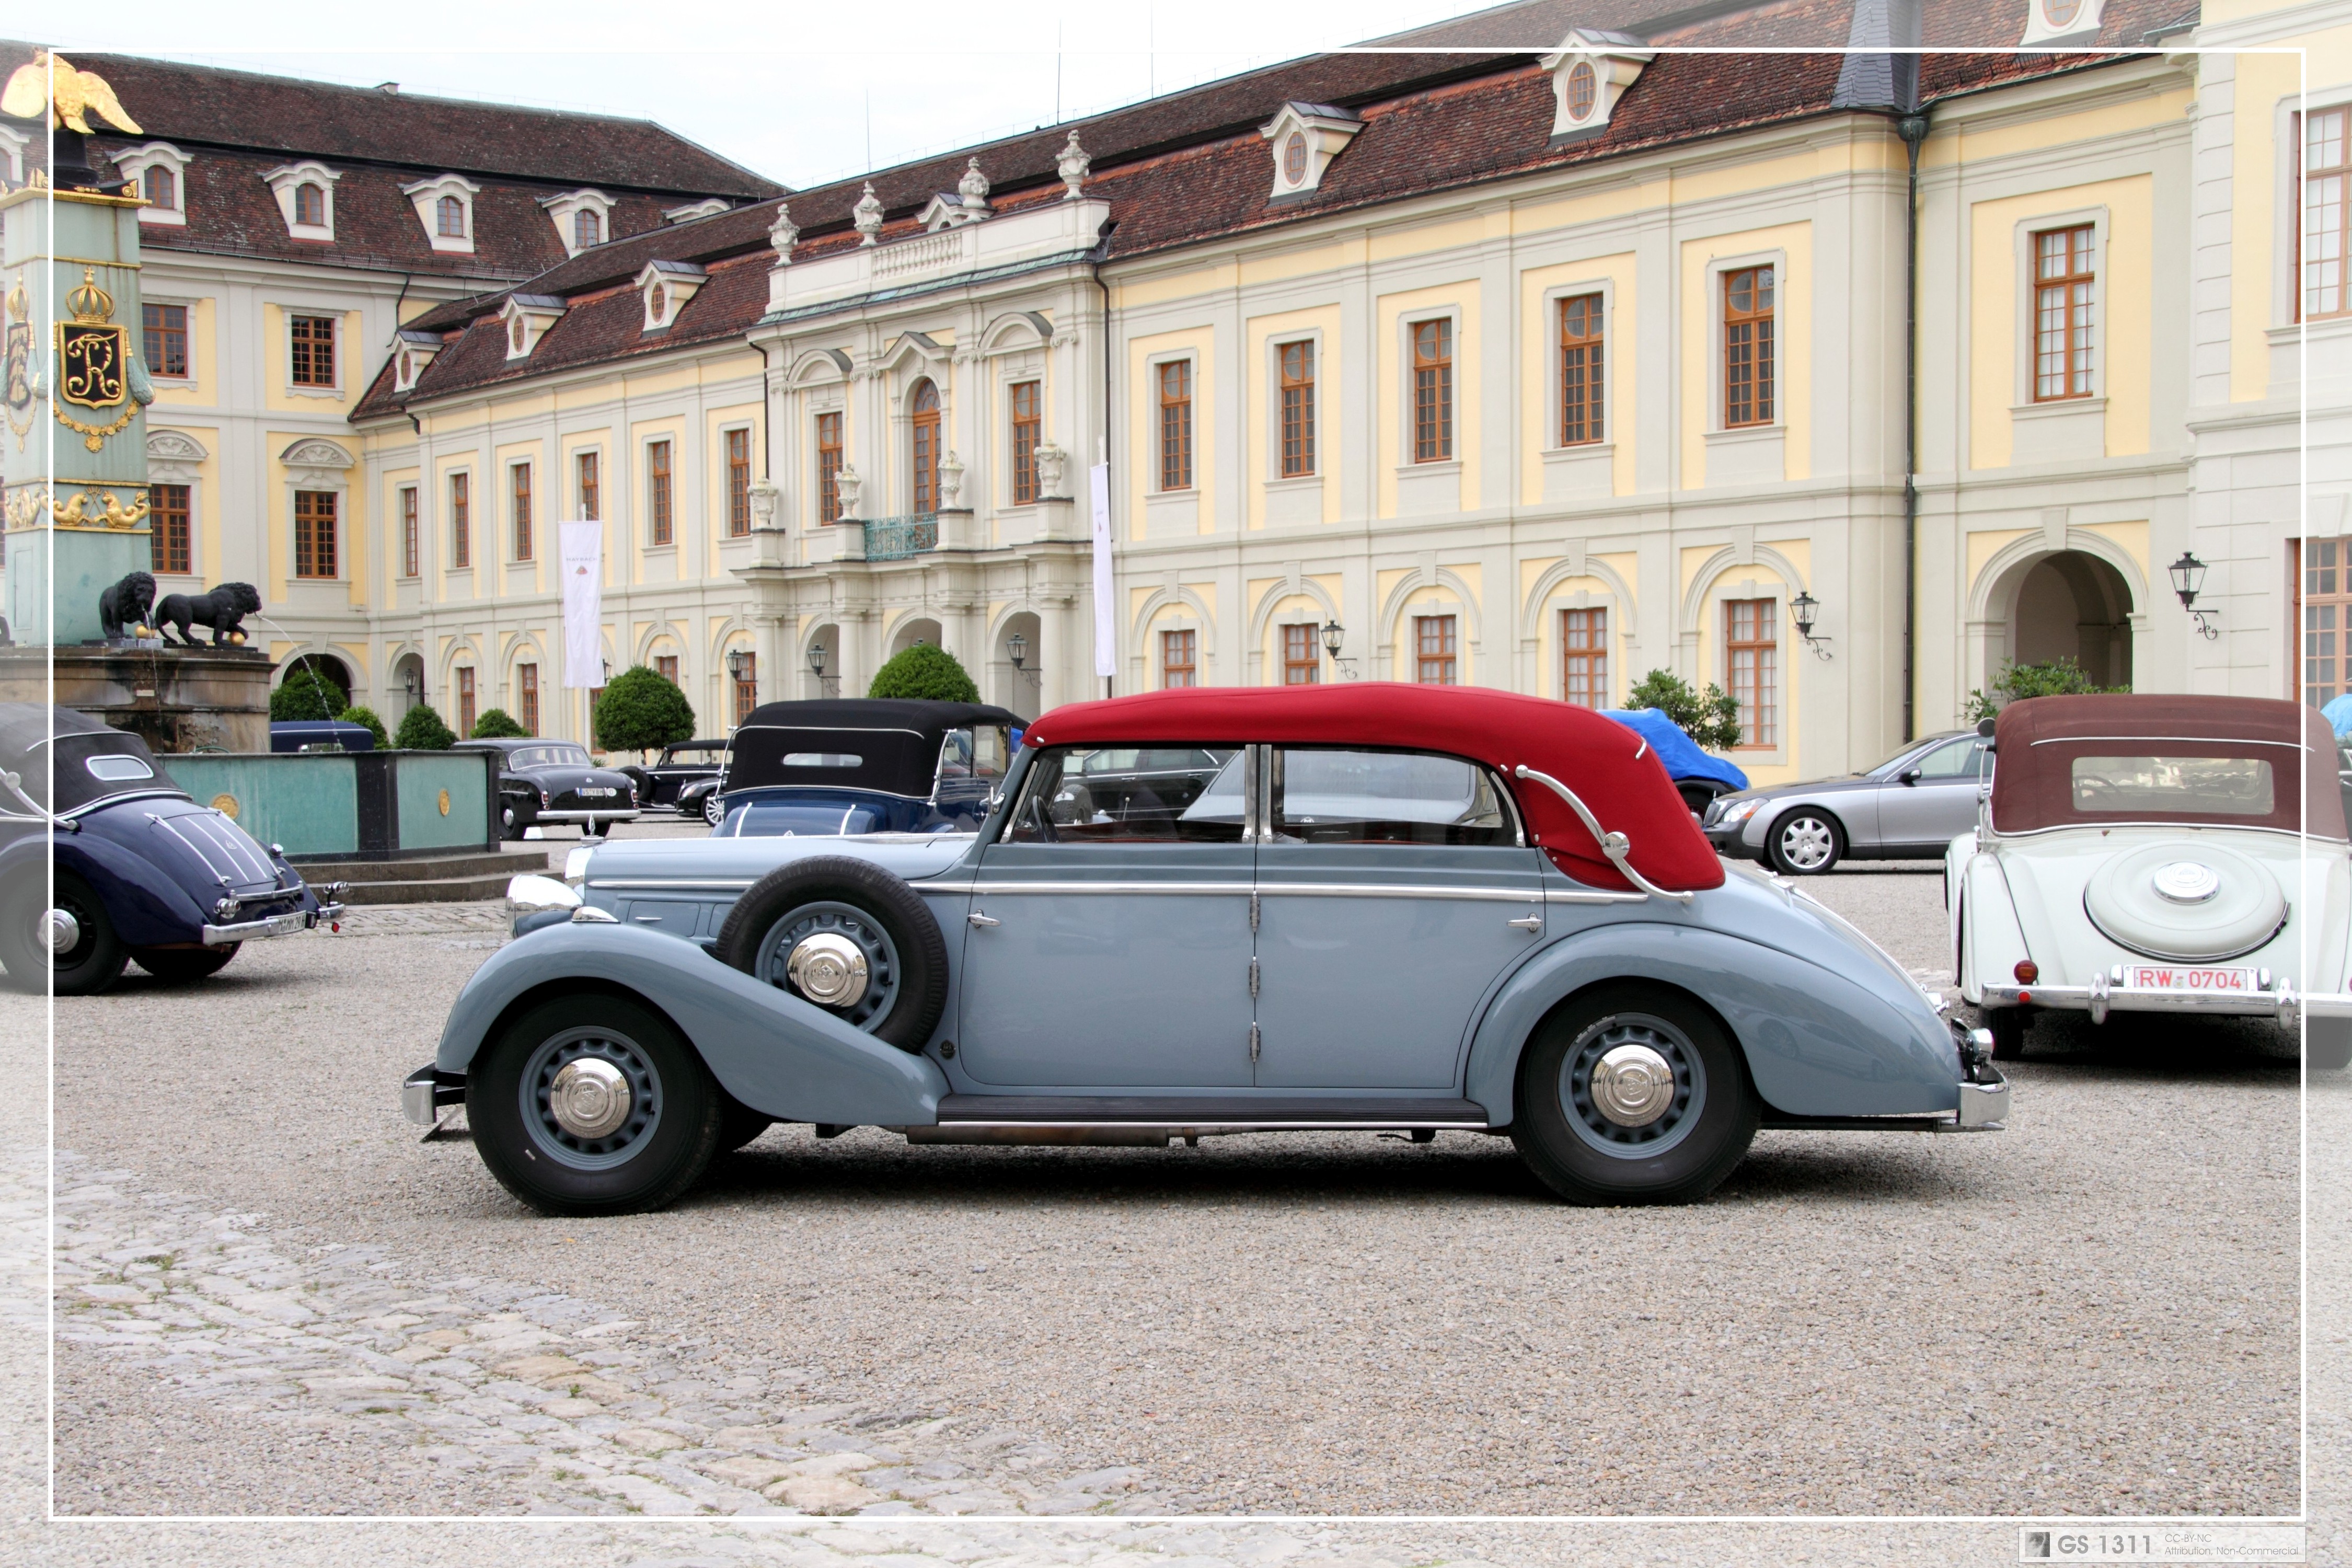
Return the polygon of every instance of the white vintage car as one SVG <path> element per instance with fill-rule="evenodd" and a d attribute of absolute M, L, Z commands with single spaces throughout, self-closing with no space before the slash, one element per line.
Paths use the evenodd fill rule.
<path fill-rule="evenodd" d="M 2131 1011 L 2266 1016 L 2303 1039 L 2308 1067 L 2342 1069 L 2352 1057 L 2352 996 L 2346 995 L 2352 920 L 2352 859 L 2333 735 L 2316 712 L 2287 701 L 2180 695 L 2083 695 L 2012 703 L 1991 727 L 1995 764 L 1974 831 L 1953 839 L 1946 854 L 1946 894 L 1962 996 L 1981 1010 L 2000 1058 L 2021 1056 L 2031 1022 L 2044 1008 L 2087 1012 L 2095 1024 Z"/>

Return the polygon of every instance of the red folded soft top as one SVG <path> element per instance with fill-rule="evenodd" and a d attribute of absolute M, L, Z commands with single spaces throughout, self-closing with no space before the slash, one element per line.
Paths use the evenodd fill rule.
<path fill-rule="evenodd" d="M 1607 830 L 1627 836 L 1633 866 L 1650 881 L 1672 892 L 1716 888 L 1725 881 L 1723 868 L 1655 755 L 1639 735 L 1592 710 L 1562 702 L 1479 688 L 1367 682 L 1313 686 L 1174 689 L 1059 707 L 1030 725 L 1023 737 L 1025 746 L 1282 743 L 1430 751 L 1489 763 L 1504 776 L 1538 841 L 1570 875 L 1587 884 L 1613 889 L 1630 888 L 1568 805 L 1551 790 L 1515 774 L 1521 764 L 1556 778 L 1578 795 Z"/>

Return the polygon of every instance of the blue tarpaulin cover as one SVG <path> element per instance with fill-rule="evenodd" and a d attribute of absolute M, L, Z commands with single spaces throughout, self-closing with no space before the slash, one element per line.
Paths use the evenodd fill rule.
<path fill-rule="evenodd" d="M 1649 742 L 1671 777 L 1678 781 L 1695 777 L 1720 781 L 1739 791 L 1748 787 L 1748 779 L 1739 768 L 1704 751 L 1662 711 L 1654 708 L 1636 710 L 1603 710 L 1603 715 L 1635 731 Z"/>
<path fill-rule="evenodd" d="M 2352 735 L 2352 693 L 2347 693 L 2331 700 L 2320 710 L 2322 717 L 2329 723 L 2335 734 L 2339 737 Z"/>

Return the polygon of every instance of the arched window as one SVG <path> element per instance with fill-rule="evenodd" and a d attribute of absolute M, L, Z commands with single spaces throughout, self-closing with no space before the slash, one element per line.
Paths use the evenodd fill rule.
<path fill-rule="evenodd" d="M 938 480 L 940 405 L 935 384 L 928 377 L 917 383 L 911 401 L 912 510 L 916 515 L 929 515 L 938 511 Z"/>
<path fill-rule="evenodd" d="M 297 186 L 294 195 L 295 224 L 302 226 L 325 226 L 325 189 L 317 184 L 307 182 Z"/>
<path fill-rule="evenodd" d="M 176 210 L 178 206 L 177 181 L 173 170 L 152 164 L 144 173 L 143 194 L 147 205 L 169 210 Z"/>
<path fill-rule="evenodd" d="M 575 248 L 583 249 L 600 245 L 603 239 L 600 216 L 594 210 L 582 209 L 574 214 L 573 222 Z"/>
<path fill-rule="evenodd" d="M 437 232 L 442 237 L 466 237 L 466 216 L 464 203 L 456 195 L 443 195 L 436 204 Z"/>

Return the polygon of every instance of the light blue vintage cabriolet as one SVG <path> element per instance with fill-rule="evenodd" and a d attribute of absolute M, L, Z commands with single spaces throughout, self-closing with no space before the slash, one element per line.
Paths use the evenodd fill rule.
<path fill-rule="evenodd" d="M 2010 1098 L 1983 1034 L 1961 1028 L 1883 950 L 1821 904 L 1759 871 L 1725 874 L 1646 742 L 1591 711 L 1497 691 L 1370 684 L 1166 692 L 1059 709 L 1031 727 L 980 833 L 622 843 L 575 853 L 567 882 L 518 879 L 518 936 L 467 984 L 447 1020 L 436 1062 L 409 1078 L 404 1103 L 421 1123 L 462 1100 L 481 1158 L 512 1193 L 543 1212 L 579 1215 L 652 1209 L 685 1193 L 714 1157 L 778 1120 L 898 1130 L 912 1142 L 1158 1144 L 1216 1134 L 1299 1129 L 1507 1132 L 1535 1173 L 1563 1198 L 1591 1204 L 1694 1201 L 1737 1166 L 1759 1127 L 1974 1131 L 2003 1125 Z"/>

